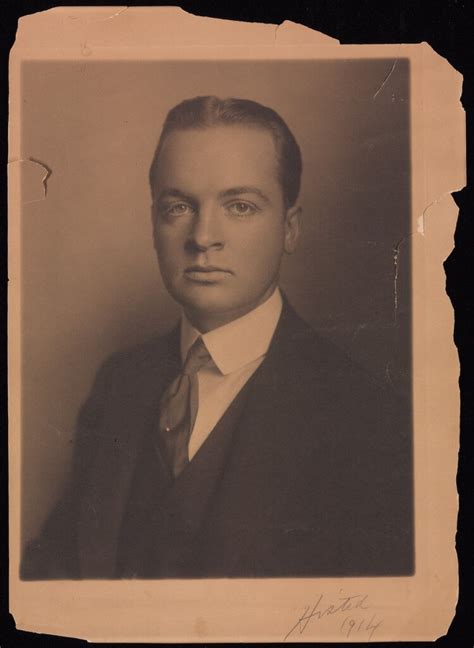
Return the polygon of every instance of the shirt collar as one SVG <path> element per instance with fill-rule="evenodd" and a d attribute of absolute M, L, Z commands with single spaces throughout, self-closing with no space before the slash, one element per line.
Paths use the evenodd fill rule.
<path fill-rule="evenodd" d="M 282 298 L 278 287 L 267 300 L 245 315 L 202 335 L 206 347 L 219 371 L 224 375 L 230 374 L 266 354 L 282 311 Z M 181 355 L 184 360 L 190 347 L 200 334 L 198 330 L 194 328 L 183 313 L 181 324 Z"/>

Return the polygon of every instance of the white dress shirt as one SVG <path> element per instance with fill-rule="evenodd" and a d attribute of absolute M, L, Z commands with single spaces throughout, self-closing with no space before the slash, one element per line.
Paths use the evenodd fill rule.
<path fill-rule="evenodd" d="M 266 301 L 247 314 L 222 326 L 203 334 L 202 339 L 213 361 L 198 372 L 198 412 L 191 435 L 188 450 L 190 460 L 194 456 L 238 393 L 263 361 L 281 314 L 282 306 L 282 298 L 278 287 Z M 190 347 L 200 334 L 183 315 L 181 322 L 181 355 L 184 360 Z"/>

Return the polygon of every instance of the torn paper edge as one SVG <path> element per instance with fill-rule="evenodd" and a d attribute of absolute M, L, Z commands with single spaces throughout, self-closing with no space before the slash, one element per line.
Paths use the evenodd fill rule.
<path fill-rule="evenodd" d="M 453 366 L 453 357 L 456 353 L 452 338 L 453 312 L 444 291 L 444 274 L 442 270 L 442 261 L 452 248 L 452 241 L 457 214 L 457 210 L 451 198 L 447 201 L 441 198 L 452 192 L 453 186 L 457 190 L 464 184 L 465 172 L 460 165 L 459 154 L 464 159 L 464 130 L 458 126 L 455 136 L 449 145 L 456 154 L 452 164 L 456 178 L 438 178 L 434 181 L 431 167 L 432 161 L 423 142 L 421 155 L 426 157 L 425 175 L 429 181 L 423 192 L 414 197 L 413 252 L 414 256 L 418 255 L 422 261 L 435 269 L 435 275 L 420 271 L 419 280 L 415 277 L 414 291 L 420 290 L 420 306 L 415 316 L 421 323 L 421 328 L 416 333 L 419 337 L 425 335 L 431 346 L 424 345 L 427 354 L 439 345 L 444 346 L 447 353 L 442 359 L 448 363 L 442 366 L 444 386 L 453 397 L 450 400 L 449 411 L 441 412 L 443 425 L 454 421 L 456 427 L 459 419 L 458 412 L 457 380 L 453 383 L 458 371 L 457 355 Z M 81 599 L 81 606 L 95 602 L 87 593 L 93 583 L 85 581 L 77 583 L 20 583 L 12 571 L 12 607 L 19 626 L 26 629 L 50 632 L 55 626 L 60 634 L 76 636 L 84 636 L 77 625 L 66 626 L 68 615 L 61 617 L 57 615 L 58 607 L 54 606 L 54 616 L 45 624 L 44 610 L 40 610 L 40 604 L 48 601 L 60 606 L 62 601 L 70 613 L 73 602 Z M 385 57 L 409 56 L 415 69 L 418 65 L 418 71 L 414 76 L 420 72 L 420 66 L 425 72 L 425 84 L 415 102 L 421 99 L 426 109 L 421 120 L 421 129 L 433 128 L 429 111 L 430 105 L 436 105 L 442 98 L 430 97 L 430 86 L 436 82 L 436 76 L 429 81 L 430 71 L 435 70 L 442 59 L 428 47 L 401 46 L 397 48 L 389 46 L 346 46 L 315 48 L 306 44 L 301 47 L 279 45 L 274 32 L 273 43 L 279 46 L 273 48 L 277 57 L 295 57 L 346 58 L 350 56 L 372 57 L 375 50 L 383 51 Z M 228 620 L 227 633 L 209 631 L 199 638 L 206 641 L 244 640 L 264 641 L 281 639 L 280 635 L 275 633 L 278 626 L 276 621 L 272 632 L 265 635 L 256 630 L 252 631 L 253 623 L 251 619 L 252 611 L 242 606 L 244 602 L 236 597 Z M 29 42 L 24 41 L 21 47 L 16 47 L 15 55 L 12 59 L 12 123 L 18 116 L 19 85 L 13 73 L 17 74 L 23 56 L 27 58 L 32 56 L 33 39 L 38 17 L 44 18 L 44 14 L 37 14 L 33 21 L 31 15 L 23 24 L 21 38 L 25 37 L 27 24 L 34 34 L 29 34 Z M 14 318 L 19 316 L 19 296 L 16 279 L 19 271 L 19 231 L 15 228 L 17 211 L 11 203 L 11 229 L 10 248 L 11 262 L 10 309 L 13 314 L 10 320 L 10 328 L 14 325 Z M 123 596 L 126 589 L 132 595 L 131 600 L 145 609 L 150 600 L 143 600 L 144 583 L 125 583 L 107 582 L 102 584 L 94 583 L 94 590 L 102 601 L 113 601 L 119 593 Z M 286 596 L 298 607 L 298 602 L 304 598 L 298 588 L 300 584 L 296 579 L 290 579 L 291 582 L 272 581 L 268 595 L 271 601 L 280 600 Z M 404 618 L 404 625 L 396 636 L 378 636 L 380 640 L 400 639 L 437 638 L 436 629 L 433 635 L 429 636 L 420 631 L 416 619 Z M 457 454 L 457 449 L 446 437 L 438 436 L 439 440 L 447 445 L 442 457 L 449 457 L 442 464 L 443 468 L 449 467 L 449 471 L 442 477 L 447 481 L 452 479 L 454 488 Z M 260 605 L 259 609 L 271 617 L 273 607 L 268 608 L 269 601 L 261 598 L 256 582 L 239 582 L 232 583 L 238 593 L 240 587 L 244 587 L 246 598 L 249 594 Z M 14 340 L 9 348 L 10 364 L 10 389 L 14 391 L 19 384 L 20 374 L 18 370 L 20 357 L 20 349 Z M 442 619 L 433 619 L 431 599 L 424 590 L 423 608 L 415 611 L 417 616 L 426 619 L 426 625 L 437 623 L 437 628 L 446 627 L 446 621 Z M 135 638 L 139 641 L 149 640 L 155 638 L 176 641 L 180 634 L 176 630 L 171 631 L 168 624 L 168 630 L 164 629 L 145 637 L 139 637 L 139 631 L 131 629 L 125 640 Z M 19 457 L 17 444 L 12 443 L 10 453 L 11 473 L 10 478 L 13 486 L 19 489 L 18 476 Z M 427 320 L 424 309 L 444 298 L 442 309 L 442 327 L 438 321 L 435 325 Z M 429 565 L 437 564 L 436 560 L 446 548 L 439 538 L 430 538 L 426 551 L 431 553 Z M 113 634 L 113 628 L 101 629 L 99 624 L 95 631 L 86 633 L 89 638 L 117 640 L 117 636 Z M 107 21 L 108 25 L 125 23 L 129 16 L 135 14 L 134 9 L 112 14 L 113 20 Z M 246 56 L 258 58 L 269 57 L 268 47 L 262 47 L 256 42 Z M 155 589 L 153 594 L 148 593 L 148 598 L 164 603 L 158 590 L 166 591 L 166 583 L 151 583 L 150 587 Z M 436 574 L 424 573 L 425 583 L 437 584 L 444 583 L 445 574 L 441 573 Z M 398 579 L 406 594 L 404 601 L 412 598 L 413 594 L 410 588 L 416 580 L 406 579 Z M 444 591 L 446 607 L 453 609 L 453 582 Z M 219 595 L 219 583 L 208 581 L 204 584 L 210 597 Z M 420 426 L 437 425 L 438 421 L 426 410 Z M 452 536 L 455 531 L 455 521 L 451 515 L 441 522 Z M 20 411 L 13 406 L 12 429 L 16 439 L 20 435 L 14 423 L 19 419 Z M 197 594 L 201 593 L 200 584 L 181 584 L 184 590 Z M 395 247 L 398 251 L 394 260 L 394 280 L 396 288 L 397 267 L 403 239 Z M 80 49 L 86 40 L 79 43 L 69 42 L 68 47 L 77 49 L 77 58 L 80 58 Z M 19 137 L 12 139 L 11 149 L 21 160 L 20 151 L 15 150 L 19 142 Z M 101 51 L 96 51 L 96 46 L 87 41 L 91 57 L 98 57 Z M 251 614 L 245 617 L 240 616 L 238 629 L 233 623 L 234 614 Z M 12 511 L 13 530 L 18 525 L 18 511 Z M 439 363 L 434 365 L 433 380 L 439 379 Z M 433 248 L 429 250 L 428 243 L 435 234 L 438 238 Z M 19 123 L 12 124 L 11 133 L 19 135 Z M 310 641 L 322 638 L 314 633 L 307 636 L 305 640 Z M 387 78 L 381 82 L 380 92 L 389 81 L 392 68 Z M 315 579 L 314 586 L 321 587 L 325 579 Z M 367 587 L 372 584 L 365 579 L 361 579 L 357 582 Z M 46 47 L 48 57 L 52 52 L 50 41 Z M 338 579 L 338 585 L 348 584 L 346 579 Z M 173 602 L 167 599 L 164 608 L 170 610 L 169 606 Z M 191 47 L 182 58 L 193 55 Z M 452 497 L 452 489 L 449 494 L 440 493 L 441 497 Z M 219 20 L 214 18 L 213 29 L 218 27 Z M 43 177 L 43 187 L 46 191 L 45 183 L 49 176 Z M 421 504 L 429 504 L 428 499 L 422 499 Z M 43 59 L 45 50 L 40 50 L 39 55 Z M 247 630 L 243 629 L 242 623 L 245 619 Z M 439 142 L 439 149 L 448 144 Z M 218 51 L 213 49 L 213 56 L 218 56 Z M 209 619 L 209 610 L 203 617 Z M 206 623 L 212 627 L 212 618 Z M 292 30 L 293 26 L 289 25 L 285 30 Z M 452 88 L 453 80 L 452 71 L 450 82 Z M 449 329 L 449 341 L 445 338 Z M 197 612 L 203 613 L 197 604 Z M 12 194 L 18 193 L 13 186 Z M 447 91 L 444 82 L 442 91 Z M 68 8 L 70 14 L 75 8 Z M 280 30 L 280 34 L 285 34 L 284 30 Z M 332 639 L 329 635 L 324 639 Z M 107 45 L 108 50 L 113 45 Z M 431 392 L 427 390 L 428 398 Z M 25 610 L 29 616 L 24 616 Z M 205 38 L 209 39 L 209 32 Z M 422 452 L 421 459 L 425 458 Z M 277 25 L 276 32 L 280 29 Z M 207 51 L 209 57 L 209 45 Z M 414 188 L 417 183 L 413 182 Z M 391 579 L 381 579 L 387 581 Z"/>

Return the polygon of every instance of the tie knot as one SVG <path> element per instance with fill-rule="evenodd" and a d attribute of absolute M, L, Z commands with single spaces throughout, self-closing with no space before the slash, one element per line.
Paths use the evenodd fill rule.
<path fill-rule="evenodd" d="M 187 356 L 182 371 L 183 374 L 192 375 L 196 373 L 210 361 L 211 357 L 201 337 L 198 337 L 188 351 Z"/>

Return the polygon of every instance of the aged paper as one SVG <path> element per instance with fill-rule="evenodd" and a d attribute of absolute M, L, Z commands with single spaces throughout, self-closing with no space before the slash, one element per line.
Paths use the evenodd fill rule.
<path fill-rule="evenodd" d="M 433 640 L 447 632 L 457 600 L 457 561 L 455 547 L 457 504 L 456 477 L 459 421 L 458 362 L 453 339 L 453 312 L 445 290 L 444 261 L 452 249 L 457 210 L 450 193 L 463 187 L 465 176 L 464 129 L 460 75 L 427 45 L 341 46 L 333 39 L 288 21 L 280 25 L 247 24 L 196 17 L 174 8 L 65 7 L 22 18 L 10 60 L 9 243 L 10 594 L 12 613 L 19 629 L 104 641 L 174 642 L 383 641 Z M 308 165 L 321 170 L 302 185 L 307 206 L 315 210 L 319 199 L 329 209 L 339 194 L 363 208 L 361 195 L 376 191 L 380 211 L 369 216 L 382 231 L 390 189 L 358 184 L 369 177 L 379 141 L 363 140 L 363 117 L 337 146 L 335 138 L 337 115 L 317 113 L 317 96 L 335 95 L 325 107 L 354 102 L 360 84 L 369 89 L 375 116 L 404 101 L 394 115 L 406 115 L 404 130 L 380 131 L 380 138 L 408 137 L 396 171 L 406 175 L 408 225 L 381 251 L 390 264 L 387 312 L 410 333 L 410 369 L 372 359 L 367 368 L 410 390 L 413 404 L 415 574 L 395 577 L 132 580 L 20 580 L 19 571 L 22 547 L 37 534 L 67 477 L 74 437 L 74 419 L 101 361 L 112 352 L 170 328 L 178 314 L 159 279 L 152 248 L 146 173 L 166 110 L 184 98 L 206 94 L 249 97 L 288 111 L 301 135 L 315 129 L 328 166 L 325 174 L 316 155 Z M 367 303 L 358 324 L 356 304 L 336 318 L 337 302 L 322 294 L 332 308 L 333 331 L 321 314 L 305 305 L 317 282 L 297 268 L 287 270 L 286 284 L 300 310 L 343 347 L 350 340 L 355 358 L 361 363 L 379 324 L 362 319 L 369 310 L 371 277 L 362 278 L 357 302 Z M 343 241 L 358 224 L 347 220 L 330 234 L 314 229 L 306 259 L 322 256 L 326 238 Z M 362 143 L 357 155 L 343 152 L 359 137 Z M 352 160 L 369 160 L 361 177 Z M 390 333 L 380 333 L 380 346 L 390 346 Z M 314 267 L 331 273 L 331 258 Z M 349 334 L 344 324 L 346 313 L 353 318 Z M 351 210 L 341 197 L 341 214 Z M 161 99 L 154 105 L 153 82 Z M 332 172 L 346 168 L 345 174 L 334 179 Z"/>

